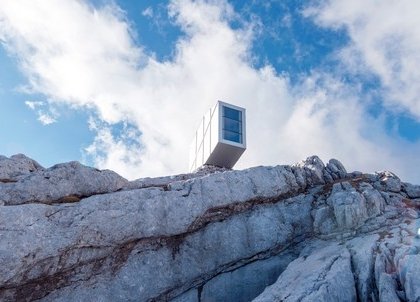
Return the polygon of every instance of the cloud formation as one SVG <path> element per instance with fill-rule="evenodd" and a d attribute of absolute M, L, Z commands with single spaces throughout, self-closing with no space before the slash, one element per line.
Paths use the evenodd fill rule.
<path fill-rule="evenodd" d="M 98 134 L 87 151 L 100 168 L 111 168 L 130 178 L 185 172 L 188 164 L 188 146 L 203 113 L 219 99 L 247 108 L 248 148 L 237 167 L 243 167 L 264 164 L 292 163 L 312 154 L 318 154 L 324 159 L 335 157 L 343 161 L 349 168 L 367 171 L 388 168 L 406 178 L 420 180 L 420 175 L 411 168 L 413 162 L 420 163 L 415 154 L 420 150 L 419 144 L 405 142 L 386 134 L 383 119 L 367 115 L 358 87 L 351 87 L 327 72 L 315 71 L 300 83 L 292 87 L 286 75 L 279 75 L 269 63 L 261 68 L 254 67 L 251 48 L 256 35 L 253 23 L 243 23 L 226 1 L 218 0 L 210 1 L 174 0 L 168 5 L 169 14 L 185 34 L 177 40 L 174 58 L 162 62 L 146 54 L 140 45 L 136 45 L 132 36 L 133 31 L 121 10 L 115 4 L 97 8 L 80 1 L 57 0 L 52 2 L 15 0 L 0 4 L 0 39 L 7 49 L 19 59 L 21 69 L 28 79 L 28 88 L 47 97 L 50 103 L 64 103 L 71 107 L 92 110 L 96 116 L 89 125 Z M 316 7 L 307 13 L 325 26 L 332 26 L 323 15 L 330 7 Z M 113 133 L 112 128 L 117 122 L 125 125 L 119 135 Z M 413 104 L 416 91 L 410 91 L 407 107 Z M 232 28 L 231 20 L 241 21 L 243 26 Z M 368 69 L 377 72 L 373 63 Z M 343 59 L 348 66 L 354 64 Z M 418 114 L 413 106 L 412 113 Z"/>
<path fill-rule="evenodd" d="M 27 105 L 31 110 L 35 111 L 38 117 L 38 120 L 44 125 L 48 125 L 52 124 L 56 122 L 59 114 L 54 109 L 50 108 L 44 108 L 48 106 L 44 102 L 38 101 L 25 101 L 25 105 Z"/>
<path fill-rule="evenodd" d="M 407 0 L 397 1 L 392 0 L 378 1 L 370 1 L 356 0 L 352 1 L 338 0 L 322 1 L 319 6 L 311 7 L 306 10 L 305 14 L 314 18 L 318 25 L 331 28 L 345 28 L 351 39 L 351 43 L 341 50 L 340 58 L 348 69 L 354 72 L 364 73 L 370 72 L 379 77 L 383 90 L 383 100 L 388 107 L 394 110 L 407 111 L 420 121 L 420 70 L 420 20 L 418 13 L 420 9 L 420 2 Z"/>

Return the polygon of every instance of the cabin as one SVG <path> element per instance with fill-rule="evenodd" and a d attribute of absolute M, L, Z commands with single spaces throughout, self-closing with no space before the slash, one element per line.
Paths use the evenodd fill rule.
<path fill-rule="evenodd" d="M 210 165 L 227 168 L 232 168 L 239 159 L 246 149 L 246 114 L 245 109 L 219 100 L 214 107 L 208 110 L 202 119 L 191 144 L 189 169 L 191 173 L 204 165 Z"/>

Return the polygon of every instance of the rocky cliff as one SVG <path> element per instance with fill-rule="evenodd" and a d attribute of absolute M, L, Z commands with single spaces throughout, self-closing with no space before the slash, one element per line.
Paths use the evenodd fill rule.
<path fill-rule="evenodd" d="M 56 165 L 46 170 L 33 160 L 21 155 L 0 157 L 0 301 L 301 301 L 420 301 L 420 240 L 417 235 L 419 226 L 420 187 L 403 182 L 389 171 L 374 174 L 348 173 L 338 160 L 330 160 L 326 165 L 315 155 L 293 166 L 257 167 L 239 171 L 207 169 L 195 173 L 169 177 L 141 179 L 130 182 L 110 170 L 101 171 L 73 162 Z"/>

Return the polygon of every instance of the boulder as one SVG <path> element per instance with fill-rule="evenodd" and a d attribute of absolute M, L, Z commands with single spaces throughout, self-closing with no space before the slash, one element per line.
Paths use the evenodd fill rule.
<path fill-rule="evenodd" d="M 335 159 L 330 159 L 326 166 L 326 171 L 331 177 L 334 180 L 342 179 L 347 177 L 347 172 L 345 168 L 341 162 Z"/>
<path fill-rule="evenodd" d="M 408 183 L 404 183 L 404 189 L 409 198 L 416 199 L 416 198 L 420 198 L 420 185 L 413 185 Z"/>
<path fill-rule="evenodd" d="M 303 169 L 304 173 L 305 173 L 306 183 L 310 185 L 321 184 L 325 183 L 324 174 L 325 166 L 321 159 L 317 156 L 312 156 L 294 165 L 294 167 L 298 167 L 302 169 Z"/>
<path fill-rule="evenodd" d="M 84 166 L 78 162 L 68 162 L 70 163 L 59 164 L 45 170 L 37 170 L 17 180 L 16 182 L 0 185 L 0 201 L 7 205 L 16 205 L 28 203 L 43 203 L 47 204 L 58 203 L 68 203 L 80 201 L 80 199 L 93 195 L 114 192 L 120 190 L 128 181 L 111 170 L 100 170 Z"/>
<path fill-rule="evenodd" d="M 17 154 L 8 158 L 4 156 L 0 156 L 0 183 L 15 182 L 22 177 L 36 171 L 43 170 L 44 168 L 34 160 L 22 154 Z"/>
<path fill-rule="evenodd" d="M 333 208 L 335 218 L 337 225 L 340 230 L 352 230 L 356 229 L 360 226 L 367 220 L 368 216 L 366 205 L 366 201 L 364 197 L 352 187 L 349 188 L 349 183 L 346 182 L 341 185 L 340 189 L 340 184 L 336 184 L 333 188 L 333 191 L 330 196 L 327 200 L 327 204 Z"/>
<path fill-rule="evenodd" d="M 398 193 L 401 191 L 402 185 L 401 180 L 393 173 L 389 171 L 382 171 L 384 172 L 379 172 L 377 173 L 379 180 L 379 188 L 383 189 L 383 190 L 391 192 Z"/>

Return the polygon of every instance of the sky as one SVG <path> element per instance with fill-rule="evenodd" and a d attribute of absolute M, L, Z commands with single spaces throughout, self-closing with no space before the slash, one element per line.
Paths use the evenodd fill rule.
<path fill-rule="evenodd" d="M 74 160 L 103 169 L 113 169 L 128 179 L 188 172 L 189 146 L 203 114 L 220 99 L 247 109 L 247 149 L 235 168 L 263 165 L 292 164 L 316 153 L 326 163 L 331 157 L 340 160 L 349 171 L 371 172 L 389 170 L 405 181 L 420 183 L 420 20 L 420 2 L 408 0 L 329 0 L 306 1 L 278 0 L 257 1 L 199 0 L 140 1 L 120 0 L 5 0 L 0 2 L 0 154 L 8 156 L 22 152 L 48 167 L 61 162 Z"/>

